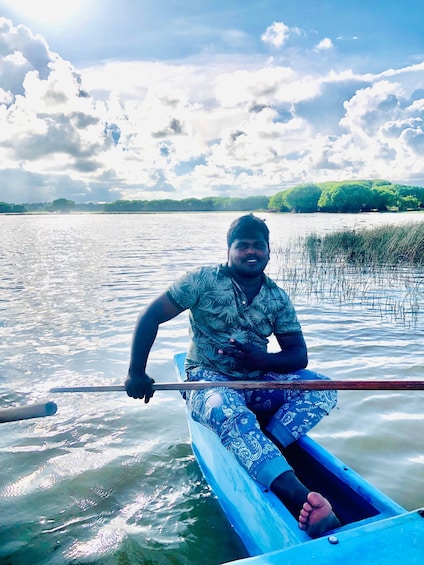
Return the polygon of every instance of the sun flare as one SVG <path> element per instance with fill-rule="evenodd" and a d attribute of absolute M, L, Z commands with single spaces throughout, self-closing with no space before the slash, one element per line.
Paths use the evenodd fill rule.
<path fill-rule="evenodd" d="M 31 20 L 48 25 L 58 24 L 76 17 L 83 9 L 84 0 L 36 0 L 12 0 L 7 3 L 13 11 L 22 16 L 24 16 Z"/>

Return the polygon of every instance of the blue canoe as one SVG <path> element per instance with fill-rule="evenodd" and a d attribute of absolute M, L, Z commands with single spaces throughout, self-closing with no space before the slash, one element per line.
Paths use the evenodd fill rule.
<path fill-rule="evenodd" d="M 331 500 L 334 510 L 342 524 L 339 528 L 314 541 L 303 531 L 298 528 L 297 522 L 274 494 L 251 478 L 238 463 L 230 452 L 224 448 L 215 434 L 204 426 L 193 420 L 187 410 L 187 419 L 194 453 L 205 478 L 221 505 L 231 525 L 245 546 L 250 557 L 230 562 L 234 565 L 292 565 L 303 564 L 310 559 L 316 565 L 349 565 L 424 564 L 424 508 L 408 512 L 307 436 L 303 437 L 292 446 L 288 458 L 300 479 L 312 490 L 318 491 Z M 185 353 L 175 355 L 175 362 L 178 378 L 184 380 L 184 367 Z"/>

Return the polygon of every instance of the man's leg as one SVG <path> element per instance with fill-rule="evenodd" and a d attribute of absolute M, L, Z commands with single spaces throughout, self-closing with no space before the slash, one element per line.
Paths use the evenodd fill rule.
<path fill-rule="evenodd" d="M 333 390 L 324 391 L 314 390 L 277 390 L 269 391 L 274 406 L 279 402 L 279 406 L 265 427 L 266 431 L 279 442 L 285 448 L 291 443 L 307 433 L 316 425 L 334 408 L 337 402 L 337 392 Z M 329 378 L 318 373 L 307 370 L 302 370 L 295 373 L 286 375 L 269 374 L 264 377 L 268 380 L 320 380 Z"/>
<path fill-rule="evenodd" d="M 228 448 L 252 477 L 271 489 L 283 502 L 299 522 L 299 528 L 308 529 L 311 536 L 315 537 L 336 524 L 328 518 L 335 517 L 327 500 L 317 493 L 311 493 L 297 478 L 287 461 L 271 440 L 262 432 L 255 414 L 246 405 L 246 392 L 222 387 L 188 392 L 187 403 L 191 410 L 193 418 L 216 432 L 224 446 Z M 226 380 L 216 374 L 206 371 L 196 372 L 194 380 Z M 316 495 L 311 502 L 307 502 L 312 494 Z M 255 402 L 258 403 L 258 396 L 253 393 Z M 268 397 L 264 405 L 269 408 Z M 309 510 L 304 510 L 307 503 Z M 249 394 L 251 400 L 253 395 Z"/>
<path fill-rule="evenodd" d="M 295 390 L 262 389 L 251 391 L 247 394 L 247 405 L 266 422 L 265 427 L 267 434 L 275 439 L 283 448 L 289 445 L 313 428 L 337 404 L 337 391 Z M 304 500 L 301 506 L 299 517 L 299 527 L 308 532 L 311 537 L 317 537 L 327 531 L 341 525 L 332 510 L 331 504 L 321 494 L 309 491 L 297 478 L 294 472 L 286 472 L 275 479 L 270 486 L 271 490 L 277 494 L 294 516 L 298 516 L 299 504 Z M 311 371 L 303 370 L 290 375 L 268 374 L 264 376 L 264 380 L 308 380 L 329 379 L 323 375 Z"/>
<path fill-rule="evenodd" d="M 232 452 L 239 462 L 254 479 L 269 487 L 275 478 L 285 472 L 291 470 L 290 465 L 273 442 L 262 431 L 255 414 L 246 406 L 245 391 L 220 387 L 188 392 L 186 396 L 187 403 L 191 411 L 193 418 L 214 431 L 219 437 L 223 445 Z M 205 380 L 221 380 L 217 374 L 213 372 L 213 377 Z M 204 371 L 204 376 L 210 377 L 210 371 Z"/>

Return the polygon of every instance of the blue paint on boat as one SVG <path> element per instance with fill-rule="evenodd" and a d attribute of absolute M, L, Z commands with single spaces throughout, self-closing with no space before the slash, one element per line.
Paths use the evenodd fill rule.
<path fill-rule="evenodd" d="M 345 531 L 321 538 L 284 550 L 278 551 L 230 562 L 225 565 L 303 565 L 308 562 L 317 565 L 398 565 L 407 564 L 422 565 L 424 561 L 424 514 L 420 510 L 408 513 L 370 523 Z"/>
<path fill-rule="evenodd" d="M 186 410 L 193 451 L 205 477 L 227 516 L 230 523 L 244 544 L 251 557 L 233 563 L 240 565 L 252 565 L 299 564 L 314 558 L 313 564 L 329 565 L 333 563 L 354 564 L 424 563 L 424 512 L 418 511 L 410 513 L 365 480 L 353 470 L 323 448 L 309 436 L 305 436 L 293 444 L 284 454 L 295 469 L 297 476 L 312 490 L 320 492 L 332 502 L 334 510 L 342 523 L 340 527 L 317 540 L 313 540 L 303 531 L 298 528 L 297 522 L 277 497 L 267 488 L 253 480 L 239 464 L 231 453 L 226 450 L 215 433 L 192 419 L 190 413 Z M 184 380 L 184 367 L 185 353 L 175 355 L 175 362 L 178 378 Z"/>

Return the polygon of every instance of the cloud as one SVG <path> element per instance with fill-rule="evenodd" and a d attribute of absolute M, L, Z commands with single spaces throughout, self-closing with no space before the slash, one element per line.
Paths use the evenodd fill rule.
<path fill-rule="evenodd" d="M 2 78 L 0 94 L 0 200 L 11 202 L 42 201 L 65 197 L 79 201 L 102 201 L 123 198 L 202 197 L 212 195 L 273 194 L 285 187 L 304 182 L 378 177 L 407 183 L 409 178 L 424 184 L 423 138 L 424 102 L 423 63 L 371 74 L 355 73 L 348 65 L 338 70 L 317 66 L 317 60 L 324 61 L 321 50 L 331 48 L 324 42 L 316 54 L 311 48 L 278 60 L 264 55 L 198 56 L 180 61 L 114 61 L 79 69 L 49 50 L 44 39 L 22 26 L 13 26 L 9 20 L 0 19 L 0 74 Z M 281 23 L 269 27 L 262 38 L 275 46 L 282 46 L 290 34 L 300 32 Z"/>
<path fill-rule="evenodd" d="M 14 95 L 23 94 L 23 82 L 27 72 L 35 68 L 42 79 L 49 75 L 49 65 L 52 61 L 55 55 L 49 51 L 46 41 L 39 35 L 35 35 L 26 27 L 22 25 L 14 26 L 10 20 L 0 17 L 0 82 L 2 89 Z"/>
<path fill-rule="evenodd" d="M 323 51 L 331 49 L 335 46 L 330 38 L 323 38 L 315 47 L 315 51 L 320 52 L 318 51 Z"/>
<path fill-rule="evenodd" d="M 424 121 L 422 112 L 424 105 L 424 100 L 412 101 L 408 99 L 401 84 L 384 80 L 379 80 L 370 86 L 360 89 L 348 100 L 344 103 L 345 114 L 339 122 L 344 131 L 334 142 L 329 157 L 330 162 L 341 167 L 347 167 L 350 171 L 361 170 L 363 177 L 385 177 L 406 182 L 411 174 L 423 178 L 423 168 L 419 160 L 423 150 Z"/>
<path fill-rule="evenodd" d="M 291 34 L 299 34 L 300 32 L 299 28 L 291 28 L 283 22 L 273 22 L 273 24 L 267 28 L 265 32 L 260 36 L 263 42 L 270 45 L 275 48 L 281 48 L 287 41 Z"/>

